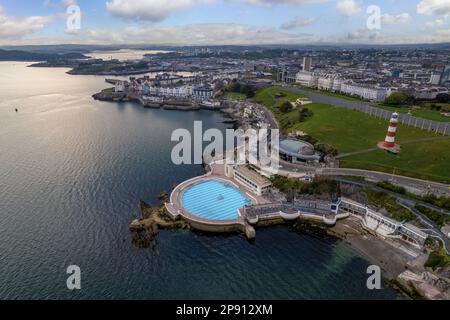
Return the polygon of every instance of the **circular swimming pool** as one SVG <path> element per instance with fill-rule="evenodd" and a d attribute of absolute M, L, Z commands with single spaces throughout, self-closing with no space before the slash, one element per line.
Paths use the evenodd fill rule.
<path fill-rule="evenodd" d="M 242 208 L 253 203 L 239 190 L 239 189 L 228 183 L 215 180 L 210 180 L 193 185 L 188 188 L 182 195 L 181 203 L 185 210 L 191 214 L 208 220 L 228 220 L 235 219 L 239 217 L 238 209 Z"/>

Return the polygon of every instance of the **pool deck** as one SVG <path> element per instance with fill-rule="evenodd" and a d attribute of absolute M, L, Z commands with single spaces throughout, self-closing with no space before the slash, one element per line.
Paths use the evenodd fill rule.
<path fill-rule="evenodd" d="M 175 188 L 171 194 L 170 199 L 170 203 L 166 203 L 166 208 L 170 215 L 175 220 L 181 218 L 190 223 L 193 228 L 203 231 L 212 232 L 226 232 L 241 231 L 246 232 L 246 228 L 249 227 L 245 217 L 244 216 L 244 210 L 239 209 L 239 218 L 227 220 L 211 220 L 202 218 L 194 215 L 185 210 L 181 202 L 184 191 L 197 184 L 203 182 L 214 180 L 227 183 L 239 190 L 247 197 L 252 200 L 253 204 L 265 204 L 269 202 L 262 197 L 257 195 L 250 190 L 237 183 L 232 179 L 228 178 L 225 174 L 225 165 L 221 162 L 210 164 L 211 171 L 205 175 L 193 178 L 182 183 Z"/>

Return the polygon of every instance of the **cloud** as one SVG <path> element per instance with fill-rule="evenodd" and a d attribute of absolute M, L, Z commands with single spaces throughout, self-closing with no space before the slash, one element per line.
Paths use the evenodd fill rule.
<path fill-rule="evenodd" d="M 125 19 L 136 20 L 142 20 L 154 22 L 158 22 L 163 20 L 168 17 L 171 13 L 188 8 L 200 2 L 199 0 L 122 0 L 109 0 L 106 4 L 107 11 L 114 16 Z"/>
<path fill-rule="evenodd" d="M 448 0 L 422 0 L 417 6 L 417 11 L 419 14 L 428 15 L 446 15 L 450 14 L 450 1 Z"/>
<path fill-rule="evenodd" d="M 357 14 L 361 11 L 361 7 L 353 0 L 338 0 L 337 3 L 336 7 L 339 14 L 346 16 L 352 16 Z"/>
<path fill-rule="evenodd" d="M 219 2 L 221 1 L 225 3 L 228 1 L 224 0 L 107 0 L 106 5 L 107 10 L 112 16 L 130 20 L 141 20 L 153 22 L 160 22 L 175 12 L 190 8 L 199 4 Z M 268 6 L 284 4 L 287 5 L 299 5 L 328 2 L 330 0 L 231 0 L 233 1 L 250 5 L 257 5 Z M 67 2 L 71 0 L 63 0 Z"/>
<path fill-rule="evenodd" d="M 444 19 L 437 19 L 435 20 L 426 22 L 425 25 L 425 27 L 429 28 L 433 28 L 438 27 L 444 25 L 445 21 Z"/>
<path fill-rule="evenodd" d="M 322 3 L 330 1 L 328 0 L 240 0 L 240 1 L 248 4 L 263 5 L 274 5 L 281 4 L 296 5 L 300 5 L 318 3 Z"/>
<path fill-rule="evenodd" d="M 295 17 L 294 19 L 287 21 L 281 25 L 281 29 L 288 30 L 309 26 L 313 24 L 316 20 L 310 17 Z"/>
<path fill-rule="evenodd" d="M 21 18 L 7 16 L 5 10 L 0 5 L 0 40 L 9 39 L 20 39 L 27 35 L 41 31 L 51 20 L 51 17 L 39 16 L 32 16 Z"/>
<path fill-rule="evenodd" d="M 209 24 L 196 24 L 180 26 L 159 26 L 155 25 L 151 26 L 143 27 L 132 26 L 124 28 L 121 32 L 113 32 L 109 29 L 90 29 L 85 32 L 84 36 L 86 41 L 90 43 L 114 44 L 147 44 L 149 43 L 161 45 L 215 45 L 266 44 L 294 44 L 303 43 L 311 36 L 308 34 L 294 34 L 281 32 L 273 28 L 266 28 L 256 27 L 240 24 L 207 23 Z"/>
<path fill-rule="evenodd" d="M 383 14 L 381 17 L 382 23 L 385 24 L 405 24 L 410 22 L 411 20 L 411 16 L 407 13 L 401 13 L 401 14 L 393 16 L 394 15 L 387 14 Z"/>

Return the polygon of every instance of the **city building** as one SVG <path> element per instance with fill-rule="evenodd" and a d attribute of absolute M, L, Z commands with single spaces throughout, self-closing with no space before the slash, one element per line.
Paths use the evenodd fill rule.
<path fill-rule="evenodd" d="M 116 81 L 115 84 L 115 92 L 120 93 L 125 91 L 125 82 L 123 81 Z"/>
<path fill-rule="evenodd" d="M 303 59 L 303 71 L 309 72 L 312 71 L 312 57 L 308 56 L 305 56 Z"/>
<path fill-rule="evenodd" d="M 342 83 L 340 91 L 345 94 L 358 97 L 366 100 L 378 102 L 382 102 L 389 96 L 391 91 L 389 88 L 385 88 L 352 83 Z"/>
<path fill-rule="evenodd" d="M 436 71 L 432 73 L 430 80 L 430 84 L 435 85 L 439 85 L 441 80 L 441 73 Z"/>
<path fill-rule="evenodd" d="M 197 87 L 193 89 L 193 97 L 196 99 L 203 100 L 207 100 L 212 99 L 214 94 L 213 89 L 212 89 L 209 87 L 204 86 L 202 87 Z"/>
<path fill-rule="evenodd" d="M 281 69 L 283 70 L 279 70 L 277 76 L 277 81 L 280 82 L 292 84 L 297 82 L 296 76 L 297 74 L 293 72 L 291 72 L 285 69 Z"/>
<path fill-rule="evenodd" d="M 428 235 L 413 225 L 406 223 L 396 221 L 385 216 L 378 212 L 372 210 L 366 206 L 346 198 L 341 198 L 338 204 L 339 210 L 343 212 L 348 212 L 361 219 L 365 228 L 373 231 L 384 238 L 400 239 L 420 248 L 424 245 Z"/>
<path fill-rule="evenodd" d="M 268 192 L 272 186 L 272 183 L 266 178 L 254 171 L 250 169 L 246 166 L 236 166 L 226 165 L 225 172 L 227 177 L 232 178 L 239 183 L 248 188 L 260 196 Z"/>
<path fill-rule="evenodd" d="M 446 65 L 444 71 L 442 74 L 440 81 L 440 85 L 442 86 L 446 86 L 446 87 L 450 86 L 450 65 Z"/>
<path fill-rule="evenodd" d="M 303 86 L 308 87 L 317 87 L 318 85 L 319 78 L 318 75 L 308 71 L 301 71 L 296 74 L 296 83 L 298 83 Z"/>
<path fill-rule="evenodd" d="M 323 157 L 320 153 L 315 151 L 314 146 L 304 141 L 287 139 L 285 140 L 281 140 L 279 148 L 280 158 L 286 161 L 294 163 L 302 163 L 312 161 L 317 161 L 315 162 L 321 161 Z"/>

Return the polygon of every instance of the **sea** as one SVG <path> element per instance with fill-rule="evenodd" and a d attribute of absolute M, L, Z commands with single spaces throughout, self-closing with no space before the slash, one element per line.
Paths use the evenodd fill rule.
<path fill-rule="evenodd" d="M 0 62 L 0 299 L 245 299 L 397 299 L 399 295 L 384 282 L 381 290 L 369 290 L 366 285 L 369 262 L 344 241 L 297 231 L 286 225 L 257 230 L 256 241 L 249 242 L 241 235 L 206 234 L 193 231 L 162 231 L 151 248 L 141 249 L 133 246 L 128 224 L 140 215 L 139 202 L 143 200 L 155 206 L 159 204 L 157 196 L 161 191 L 170 192 L 175 184 L 204 173 L 202 166 L 192 165 L 177 166 L 171 162 L 171 152 L 176 142 L 171 141 L 172 132 L 180 127 L 192 131 L 194 121 L 202 121 L 204 129 L 213 128 L 224 130 L 229 127 L 220 113 L 209 111 L 187 112 L 147 109 L 136 103 L 115 103 L 94 101 L 91 96 L 107 86 L 104 77 L 67 75 L 65 68 L 31 68 L 24 62 Z M 70 291 L 67 287 L 67 268 L 73 264 L 81 269 L 81 290 Z"/>

